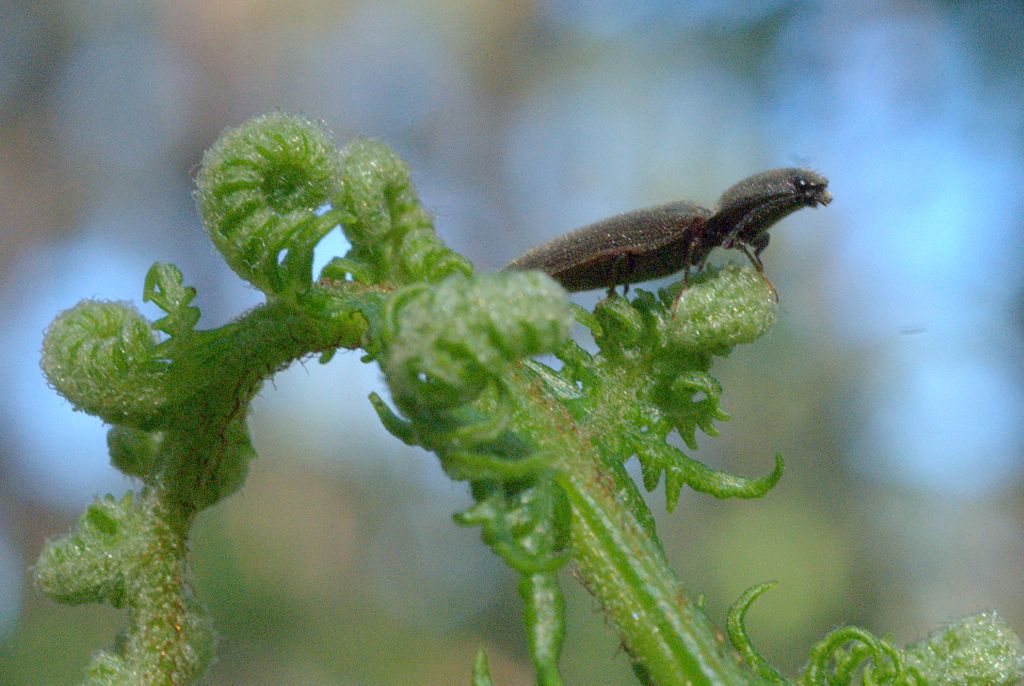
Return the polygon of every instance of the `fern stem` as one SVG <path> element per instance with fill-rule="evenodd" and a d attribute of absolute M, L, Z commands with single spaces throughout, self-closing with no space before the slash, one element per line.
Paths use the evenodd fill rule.
<path fill-rule="evenodd" d="M 642 664 L 654 683 L 661 685 L 703 685 L 756 683 L 755 679 L 741 667 L 736 656 L 706 616 L 687 596 L 659 547 L 631 512 L 620 505 L 615 493 L 617 487 L 598 467 L 581 459 L 574 459 L 571 468 L 563 472 L 559 480 L 572 506 L 572 547 L 581 581 L 599 600 L 617 627 L 625 648 L 634 660 Z"/>

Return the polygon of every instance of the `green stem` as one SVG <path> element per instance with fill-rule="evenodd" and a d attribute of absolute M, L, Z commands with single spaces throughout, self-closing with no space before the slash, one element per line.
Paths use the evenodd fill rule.
<path fill-rule="evenodd" d="M 616 498 L 616 486 L 610 477 L 594 464 L 582 459 L 574 459 L 570 469 L 562 473 L 559 481 L 565 490 L 573 509 L 571 534 L 573 550 L 582 582 L 600 602 L 617 627 L 625 648 L 634 660 L 642 664 L 654 684 L 667 686 L 757 683 L 756 679 L 742 668 L 737 657 L 704 613 L 691 602 L 658 546 L 635 516 Z"/>
<path fill-rule="evenodd" d="M 519 400 L 514 410 L 514 421 L 522 435 L 547 436 L 552 441 L 543 448 L 558 456 L 551 465 L 571 507 L 571 550 L 576 566 L 576 577 L 600 603 L 614 624 L 625 649 L 658 686 L 736 685 L 762 682 L 743 666 L 741 657 L 729 646 L 723 633 L 715 628 L 704 612 L 690 600 L 666 558 L 655 533 L 653 520 L 635 484 L 617 462 L 604 462 L 597 448 L 600 442 L 589 434 L 595 422 L 582 425 L 570 416 L 563 405 L 546 393 L 542 381 L 531 374 L 516 374 L 514 383 L 523 390 L 510 396 Z"/>
<path fill-rule="evenodd" d="M 178 525 L 177 503 L 164 491 L 150 488 L 143 496 L 141 506 L 152 520 L 150 546 L 141 552 L 139 566 L 129 609 L 129 624 L 139 627 L 137 632 L 130 632 L 125 654 L 136 657 L 141 672 L 139 676 L 142 684 L 175 684 L 194 677 L 194 652 L 198 647 L 189 629 L 192 622 L 188 613 L 186 584 L 185 533 Z"/>
<path fill-rule="evenodd" d="M 518 585 L 518 590 L 524 604 L 524 612 L 528 634 L 527 637 L 537 674 L 537 682 L 539 686 L 562 686 L 563 682 L 558 670 L 558 661 L 564 629 L 564 602 L 555 572 L 521 575 Z"/>

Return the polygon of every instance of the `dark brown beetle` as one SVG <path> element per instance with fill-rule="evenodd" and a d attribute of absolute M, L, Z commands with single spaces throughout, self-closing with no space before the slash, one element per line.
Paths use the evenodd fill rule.
<path fill-rule="evenodd" d="M 763 172 L 740 181 L 722 194 L 715 212 L 692 203 L 678 202 L 623 213 L 580 228 L 533 249 L 506 265 L 505 270 L 539 269 L 546 272 L 571 292 L 607 287 L 609 295 L 614 294 L 616 286 L 651 280 L 695 267 L 701 270 L 714 247 L 735 248 L 743 252 L 767 282 L 760 254 L 769 243 L 768 229 L 785 216 L 805 206 L 827 205 L 831 200 L 827 179 L 811 171 L 797 168 L 785 168 Z"/>

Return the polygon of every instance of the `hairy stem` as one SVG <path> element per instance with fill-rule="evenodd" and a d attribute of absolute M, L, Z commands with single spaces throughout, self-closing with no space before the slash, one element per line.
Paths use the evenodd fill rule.
<path fill-rule="evenodd" d="M 633 514 L 622 506 L 616 495 L 617 486 L 605 473 L 577 455 L 559 480 L 572 504 L 572 546 L 579 579 L 598 599 L 617 627 L 626 649 L 635 661 L 639 661 L 657 684 L 727 684 L 752 683 L 752 678 L 739 665 L 736 657 L 706 616 L 686 595 L 677 577 L 668 564 L 660 548 Z"/>

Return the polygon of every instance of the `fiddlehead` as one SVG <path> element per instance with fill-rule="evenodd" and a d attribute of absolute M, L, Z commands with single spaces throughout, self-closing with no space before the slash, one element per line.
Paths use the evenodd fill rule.
<path fill-rule="evenodd" d="M 204 225 L 214 244 L 237 274 L 268 294 L 280 294 L 307 289 L 311 281 L 313 250 L 317 243 L 345 217 L 336 210 L 320 211 L 341 189 L 341 158 L 329 134 L 325 129 L 299 117 L 273 114 L 255 118 L 237 129 L 227 131 L 205 155 L 197 180 L 197 198 Z"/>
<path fill-rule="evenodd" d="M 61 313 L 49 327 L 43 341 L 42 368 L 50 384 L 78 409 L 97 416 L 112 424 L 123 424 L 144 428 L 152 426 L 164 404 L 160 380 L 165 370 L 155 360 L 157 337 L 149 322 L 130 304 L 86 300 Z"/>

